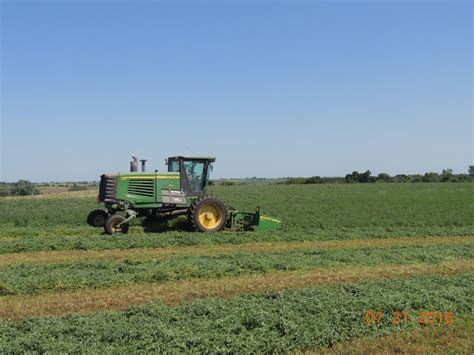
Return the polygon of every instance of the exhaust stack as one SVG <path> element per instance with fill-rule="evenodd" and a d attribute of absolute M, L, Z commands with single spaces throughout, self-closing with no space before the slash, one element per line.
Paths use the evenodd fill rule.
<path fill-rule="evenodd" d="M 138 160 L 136 156 L 132 154 L 132 161 L 130 161 L 130 172 L 137 172 L 138 170 Z"/>
<path fill-rule="evenodd" d="M 147 160 L 145 159 L 140 159 L 142 172 L 145 172 L 145 164 Z"/>

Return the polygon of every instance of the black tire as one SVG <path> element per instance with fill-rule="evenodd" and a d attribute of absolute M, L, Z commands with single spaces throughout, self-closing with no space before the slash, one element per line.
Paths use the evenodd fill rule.
<path fill-rule="evenodd" d="M 125 221 L 125 217 L 124 217 L 120 215 L 117 214 L 109 216 L 105 222 L 104 228 L 106 233 L 110 235 L 117 234 L 119 233 L 124 234 L 128 233 L 129 225 L 127 224 L 122 225 L 121 227 L 117 227 L 117 225 L 124 221 Z"/>
<path fill-rule="evenodd" d="M 90 226 L 95 227 L 103 227 L 105 224 L 105 222 L 108 217 L 109 216 L 107 212 L 101 209 L 97 209 L 90 212 L 87 218 L 87 222 Z"/>
<path fill-rule="evenodd" d="M 190 208 L 189 217 L 191 224 L 196 231 L 208 233 L 222 231 L 226 226 L 229 214 L 226 206 L 222 200 L 212 196 L 203 196 L 194 201 Z"/>

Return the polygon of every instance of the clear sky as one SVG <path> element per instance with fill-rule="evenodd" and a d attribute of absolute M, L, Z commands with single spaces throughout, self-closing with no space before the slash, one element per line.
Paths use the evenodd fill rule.
<path fill-rule="evenodd" d="M 211 154 L 217 156 L 213 177 L 342 176 L 354 170 L 390 173 L 421 173 L 449 168 L 464 173 L 473 161 L 473 7 L 470 1 L 351 1 L 299 2 L 227 1 L 223 2 L 107 1 L 17 1 L 1 0 L 1 17 L 1 181 L 14 181 L 21 178 L 33 181 L 68 180 L 97 180 L 101 172 L 128 171 L 130 152 L 147 159 L 149 168 L 164 170 L 164 157 L 180 154 Z"/>

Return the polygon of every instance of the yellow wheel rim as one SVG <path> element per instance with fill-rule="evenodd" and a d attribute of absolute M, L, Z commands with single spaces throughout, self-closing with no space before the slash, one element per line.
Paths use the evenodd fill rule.
<path fill-rule="evenodd" d="M 201 207 L 198 215 L 201 226 L 207 229 L 211 229 L 215 228 L 220 225 L 223 218 L 222 212 L 220 208 L 216 205 L 211 203 Z"/>

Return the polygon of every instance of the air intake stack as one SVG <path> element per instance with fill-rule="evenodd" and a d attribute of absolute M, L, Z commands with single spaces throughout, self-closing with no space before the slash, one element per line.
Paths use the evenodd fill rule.
<path fill-rule="evenodd" d="M 136 156 L 132 154 L 132 161 L 130 161 L 130 172 L 137 172 L 138 170 L 138 160 Z"/>
<path fill-rule="evenodd" d="M 142 172 L 145 172 L 145 164 L 147 160 L 145 159 L 140 159 Z"/>

